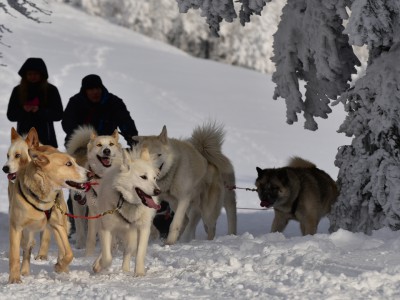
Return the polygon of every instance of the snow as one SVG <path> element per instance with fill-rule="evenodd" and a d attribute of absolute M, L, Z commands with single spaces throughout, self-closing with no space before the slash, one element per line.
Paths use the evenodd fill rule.
<path fill-rule="evenodd" d="M 320 122 L 317 132 L 306 131 L 298 124 L 289 126 L 285 122 L 285 106 L 283 101 L 272 101 L 274 87 L 270 76 L 252 71 L 208 61 L 193 58 L 174 48 L 110 24 L 100 18 L 88 16 L 68 6 L 52 2 L 50 8 L 54 12 L 50 18 L 44 17 L 51 24 L 38 24 L 21 17 L 3 17 L 14 33 L 3 36 L 3 41 L 12 48 L 2 47 L 4 67 L 0 69 L 0 147 L 0 156 L 5 161 L 10 138 L 10 128 L 16 123 L 10 123 L 5 115 L 11 90 L 19 81 L 17 72 L 26 58 L 31 56 L 42 57 L 47 64 L 50 76 L 49 80 L 59 88 L 65 107 L 69 98 L 79 90 L 82 77 L 90 73 L 98 73 L 108 89 L 124 99 L 136 122 L 140 135 L 158 134 L 165 123 L 171 137 L 188 137 L 194 127 L 211 118 L 223 123 L 227 132 L 223 150 L 235 165 L 237 186 L 254 188 L 257 167 L 282 167 L 292 155 L 298 155 L 312 161 L 336 178 L 338 170 L 333 165 L 338 146 L 350 144 L 350 139 L 336 132 L 346 115 L 338 104 L 328 119 Z M 159 240 L 150 243 L 146 259 L 147 275 L 139 278 L 121 271 L 122 254 L 118 252 L 109 271 L 94 275 L 91 269 L 95 257 L 84 257 L 84 251 L 73 248 L 75 256 L 68 274 L 56 274 L 53 269 L 57 251 L 55 245 L 51 247 L 49 261 L 32 261 L 32 274 L 23 278 L 23 284 L 8 285 L 8 205 L 6 175 L 0 179 L 1 194 L 0 199 L 0 299 L 245 299 L 398 299 L 400 295 L 400 234 L 386 228 L 373 232 L 371 236 L 340 230 L 329 235 L 327 218 L 323 219 L 315 236 L 301 236 L 297 223 L 291 222 L 284 233 L 269 233 L 273 215 L 272 211 L 259 210 L 259 203 L 256 193 L 237 189 L 238 205 L 238 236 L 227 236 L 226 216 L 223 212 L 220 217 L 215 241 L 207 241 L 201 223 L 197 231 L 197 240 L 165 247 Z M 64 134 L 58 121 L 56 128 L 59 144 L 63 146 Z"/>

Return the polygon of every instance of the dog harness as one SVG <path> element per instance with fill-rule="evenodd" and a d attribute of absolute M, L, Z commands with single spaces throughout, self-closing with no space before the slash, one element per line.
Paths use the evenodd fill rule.
<path fill-rule="evenodd" d="M 51 215 L 54 205 L 48 210 L 43 210 L 39 208 L 28 200 L 28 199 L 22 190 L 21 183 L 19 180 L 18 185 L 19 191 L 25 201 L 31 205 L 32 207 L 38 211 L 45 213 L 47 220 L 49 220 L 51 216 Z M 37 195 L 33 193 L 30 189 L 28 189 L 31 194 L 34 198 L 40 202 L 46 203 L 42 201 L 41 201 Z M 57 195 L 58 197 L 58 194 Z"/>
<path fill-rule="evenodd" d="M 120 217 L 127 223 L 131 225 L 133 223 L 127 219 L 121 212 L 120 209 L 122 208 L 123 204 L 126 200 L 123 197 L 121 193 L 120 194 L 120 195 L 117 206 L 117 211 Z"/>

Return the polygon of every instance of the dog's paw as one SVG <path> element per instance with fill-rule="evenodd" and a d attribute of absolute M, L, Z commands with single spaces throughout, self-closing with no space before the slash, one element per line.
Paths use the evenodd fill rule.
<path fill-rule="evenodd" d="M 171 230 L 169 233 L 165 242 L 165 245 L 172 245 L 176 244 L 177 241 L 179 237 L 179 230 Z"/>
<path fill-rule="evenodd" d="M 40 260 L 47 261 L 48 260 L 48 256 L 47 255 L 39 254 L 35 257 L 35 260 Z"/>
<path fill-rule="evenodd" d="M 13 275 L 12 277 L 10 274 L 8 282 L 10 284 L 17 284 L 22 283 L 21 277 L 19 276 L 17 276 Z"/>
<path fill-rule="evenodd" d="M 142 277 L 146 275 L 145 271 L 135 271 L 134 276 L 135 277 Z"/>
<path fill-rule="evenodd" d="M 54 269 L 56 273 L 68 273 L 69 271 L 69 270 L 68 266 L 64 266 L 66 265 L 59 263 L 61 262 L 58 262 L 54 265 Z"/>
<path fill-rule="evenodd" d="M 30 268 L 21 268 L 21 275 L 24 276 L 28 276 L 30 273 Z"/>
<path fill-rule="evenodd" d="M 92 268 L 94 273 L 99 273 L 102 269 L 99 263 L 94 263 Z"/>
<path fill-rule="evenodd" d="M 164 242 L 164 246 L 170 246 L 175 244 L 176 242 L 176 240 L 174 240 L 166 239 Z"/>

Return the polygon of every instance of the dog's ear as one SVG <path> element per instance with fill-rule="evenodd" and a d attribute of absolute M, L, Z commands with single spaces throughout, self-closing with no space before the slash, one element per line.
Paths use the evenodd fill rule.
<path fill-rule="evenodd" d="M 97 135 L 95 131 L 92 131 L 90 135 L 90 139 L 93 140 L 97 138 Z"/>
<path fill-rule="evenodd" d="M 16 140 L 21 138 L 21 137 L 17 132 L 13 126 L 11 129 L 11 142 L 14 142 Z"/>
<path fill-rule="evenodd" d="M 35 128 L 36 127 L 32 127 L 29 131 L 27 135 L 25 140 L 28 145 L 29 148 L 34 148 L 35 150 L 38 146 L 39 148 L 39 141 L 38 134 Z"/>
<path fill-rule="evenodd" d="M 160 141 L 164 144 L 167 144 L 168 143 L 168 139 L 167 130 L 166 126 L 164 125 L 161 132 L 159 136 Z"/>
<path fill-rule="evenodd" d="M 119 137 L 118 129 L 115 129 L 112 135 L 113 138 L 117 141 L 118 141 Z"/>
<path fill-rule="evenodd" d="M 145 147 L 141 150 L 140 157 L 142 159 L 148 161 L 150 161 L 150 155 L 149 151 L 147 147 Z"/>
<path fill-rule="evenodd" d="M 123 172 L 128 172 L 130 170 L 131 158 L 130 154 L 125 150 L 123 148 L 122 153 L 122 162 L 120 167 L 120 171 Z"/>
<path fill-rule="evenodd" d="M 32 150 L 34 149 L 29 149 L 28 151 L 29 155 L 31 158 L 34 164 L 38 166 L 44 166 L 48 164 L 50 162 L 46 155 L 38 151 Z"/>
<path fill-rule="evenodd" d="M 256 168 L 256 169 L 258 176 L 261 176 L 263 170 L 261 168 L 257 167 Z"/>

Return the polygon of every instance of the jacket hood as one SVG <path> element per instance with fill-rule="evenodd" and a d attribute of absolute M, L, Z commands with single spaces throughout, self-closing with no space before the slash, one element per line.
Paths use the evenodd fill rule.
<path fill-rule="evenodd" d="M 22 77 L 24 77 L 27 71 L 36 71 L 40 73 L 41 73 L 42 77 L 47 80 L 48 78 L 48 73 L 46 65 L 42 58 L 28 58 L 24 63 L 18 72 L 18 74 Z"/>

